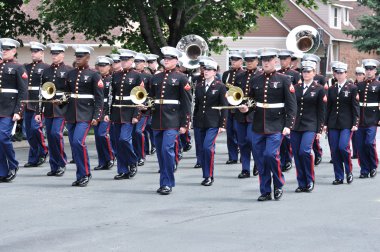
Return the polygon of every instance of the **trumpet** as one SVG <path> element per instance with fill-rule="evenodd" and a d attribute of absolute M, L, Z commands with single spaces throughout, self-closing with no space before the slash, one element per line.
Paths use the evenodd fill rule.
<path fill-rule="evenodd" d="M 220 110 L 225 109 L 237 109 L 242 107 L 244 105 L 240 104 L 244 101 L 242 100 L 247 100 L 247 104 L 245 104 L 249 107 L 253 107 L 254 106 L 254 102 L 251 98 L 247 97 L 245 97 L 243 92 L 241 88 L 227 83 L 226 86 L 228 89 L 226 96 L 228 103 L 232 106 L 215 106 L 211 108 L 214 109 Z"/>
<path fill-rule="evenodd" d="M 21 100 L 22 103 L 41 103 L 39 102 L 46 103 L 56 103 L 60 101 L 58 100 L 52 100 L 52 99 L 56 94 L 56 88 L 54 83 L 52 82 L 45 82 L 42 86 L 40 92 L 41 97 L 45 99 L 45 100 L 40 99 L 36 100 Z"/>
<path fill-rule="evenodd" d="M 153 99 L 149 97 L 148 98 L 148 94 L 145 88 L 141 86 L 137 86 L 132 89 L 130 94 L 131 98 L 131 101 L 135 104 L 114 104 L 111 106 L 116 107 L 129 107 L 133 108 L 137 107 L 142 108 L 152 107 L 153 105 Z M 142 104 L 146 101 L 147 101 L 147 104 L 146 105 Z"/>

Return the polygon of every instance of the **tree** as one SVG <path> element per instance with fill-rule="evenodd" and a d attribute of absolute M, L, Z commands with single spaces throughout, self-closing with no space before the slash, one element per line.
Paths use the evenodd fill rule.
<path fill-rule="evenodd" d="M 52 29 L 49 24 L 38 19 L 31 18 L 31 17 L 21 10 L 21 7 L 24 2 L 21 0 L 8 0 L 4 1 L 0 1 L 0 13 L 1 11 L 0 20 L 0 33 L 1 37 L 7 37 L 16 38 L 22 35 L 30 35 L 35 37 L 40 38 L 44 37 L 45 40 L 51 40 L 48 31 Z M 25 1 L 26 4 L 29 1 Z"/>
<path fill-rule="evenodd" d="M 353 45 L 360 51 L 366 52 L 368 53 L 375 52 L 380 55 L 380 32 L 379 34 L 380 26 L 380 0 L 361 0 L 359 3 L 369 8 L 374 11 L 374 15 L 365 15 L 359 18 L 359 20 L 361 27 L 355 30 L 344 30 L 345 33 L 352 36 L 355 40 Z"/>
<path fill-rule="evenodd" d="M 213 38 L 214 33 L 223 36 L 230 36 L 237 38 L 251 29 L 256 23 L 258 16 L 271 14 L 280 15 L 287 9 L 283 0 L 272 1 L 254 0 L 105 0 L 101 1 L 87 0 L 74 1 L 60 0 L 43 0 L 39 10 L 42 18 L 53 25 L 60 36 L 70 33 L 83 33 L 88 38 L 112 44 L 116 41 L 127 42 L 124 46 L 131 49 L 159 54 L 161 46 L 176 46 L 177 42 L 185 35 L 192 34 L 197 34 L 205 39 L 213 51 L 220 52 L 224 47 L 220 38 Z M 316 7 L 314 0 L 297 0 L 297 3 L 309 7 Z"/>

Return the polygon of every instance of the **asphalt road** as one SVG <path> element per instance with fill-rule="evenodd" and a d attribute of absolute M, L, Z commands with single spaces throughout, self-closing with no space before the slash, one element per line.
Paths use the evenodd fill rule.
<path fill-rule="evenodd" d="M 139 168 L 137 176 L 132 180 L 115 181 L 116 167 L 108 171 L 92 171 L 93 178 L 87 188 L 70 187 L 75 178 L 75 166 L 70 164 L 64 177 L 47 177 L 48 164 L 38 168 L 21 168 L 14 183 L 0 183 L 0 251 L 264 251 L 380 251 L 379 231 L 380 225 L 380 178 L 358 180 L 359 172 L 357 160 L 354 161 L 354 182 L 350 185 L 345 184 L 337 186 L 330 185 L 334 179 L 332 165 L 328 163 L 329 155 L 325 140 L 321 141 L 325 150 L 322 164 L 316 167 L 316 187 L 312 193 L 293 193 L 297 186 L 294 168 L 285 174 L 286 184 L 283 197 L 280 201 L 258 202 L 259 186 L 257 177 L 240 180 L 236 178 L 240 170 L 240 165 L 224 165 L 227 158 L 226 137 L 223 133 L 218 139 L 217 144 L 215 180 L 214 185 L 210 187 L 200 186 L 202 170 L 193 168 L 195 152 L 194 148 L 185 154 L 176 174 L 176 186 L 172 194 L 168 196 L 157 195 L 155 191 L 159 185 L 158 164 L 155 156 L 148 156 L 145 166 Z M 22 165 L 26 162 L 27 150 L 24 143 L 16 143 L 16 155 Z M 92 168 L 97 165 L 92 135 L 88 140 Z M 71 152 L 67 145 L 66 150 L 69 157 Z"/>

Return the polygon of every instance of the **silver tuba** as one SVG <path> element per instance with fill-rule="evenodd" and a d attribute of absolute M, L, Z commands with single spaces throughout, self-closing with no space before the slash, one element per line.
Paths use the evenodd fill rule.
<path fill-rule="evenodd" d="M 302 25 L 296 27 L 290 31 L 286 39 L 286 45 L 287 49 L 292 51 L 296 54 L 311 53 L 315 53 L 317 50 L 321 42 L 321 37 L 318 31 L 314 27 L 306 25 Z"/>
<path fill-rule="evenodd" d="M 183 63 L 183 67 L 187 68 L 188 69 L 195 69 L 199 67 L 199 61 L 197 60 L 198 56 L 204 55 L 208 55 L 207 54 L 209 50 L 208 46 L 205 40 L 201 37 L 197 35 L 192 34 L 184 37 L 178 42 L 176 48 L 182 52 L 183 52 L 183 56 L 179 59 Z"/>

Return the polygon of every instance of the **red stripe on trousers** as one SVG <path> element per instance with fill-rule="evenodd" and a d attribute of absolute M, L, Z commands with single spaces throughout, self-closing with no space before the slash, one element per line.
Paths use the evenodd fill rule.
<path fill-rule="evenodd" d="M 45 143 L 44 134 L 43 136 L 42 130 L 41 130 L 43 126 L 42 121 L 42 119 L 39 124 L 40 128 L 38 129 L 40 136 L 41 143 L 45 152 L 47 153 L 48 151 L 48 149 Z"/>
<path fill-rule="evenodd" d="M 60 129 L 60 153 L 62 160 L 64 160 L 66 164 L 67 162 L 67 160 L 65 160 L 64 153 L 63 135 L 63 131 L 65 123 L 65 122 L 63 119 L 62 122 Z"/>
<path fill-rule="evenodd" d="M 282 176 L 281 163 L 279 157 L 280 151 L 279 151 L 281 144 L 280 145 L 278 149 L 277 150 L 276 159 L 278 166 L 278 175 L 280 180 L 284 185 L 285 183 L 285 182 L 282 177 L 281 174 Z M 284 137 L 283 135 L 280 143 L 283 141 Z"/>
<path fill-rule="evenodd" d="M 348 151 L 348 159 L 349 169 L 351 173 L 352 171 L 352 166 L 351 153 L 350 144 L 352 140 L 352 137 L 353 133 L 351 130 L 350 137 L 347 147 L 346 146 L 346 150 Z"/>
<path fill-rule="evenodd" d="M 111 159 L 113 160 L 114 158 L 111 146 L 110 138 L 109 135 L 111 123 L 109 121 L 109 123 L 106 130 L 106 136 L 105 136 L 107 144 L 108 151 Z"/>
<path fill-rule="evenodd" d="M 82 139 L 81 145 L 82 145 L 84 157 L 84 163 L 85 167 L 86 175 L 89 175 L 89 169 L 87 160 L 87 156 L 86 149 L 84 145 L 85 140 L 87 136 L 88 132 L 91 127 L 90 128 L 90 124 L 89 124 Z"/>
<path fill-rule="evenodd" d="M 213 141 L 212 146 L 211 152 L 210 167 L 210 171 L 209 176 L 212 177 L 214 166 L 214 156 L 215 148 L 214 148 L 217 136 L 218 136 L 218 133 L 217 133 Z"/>

